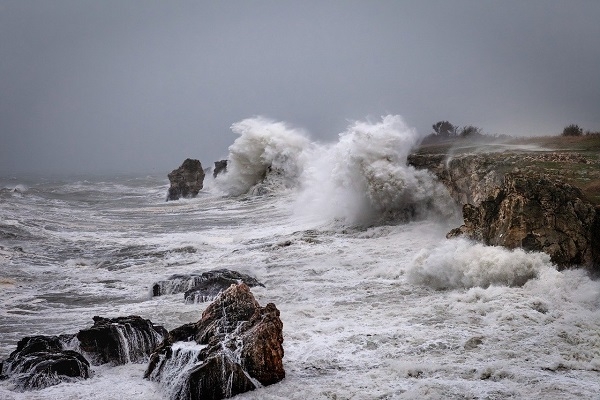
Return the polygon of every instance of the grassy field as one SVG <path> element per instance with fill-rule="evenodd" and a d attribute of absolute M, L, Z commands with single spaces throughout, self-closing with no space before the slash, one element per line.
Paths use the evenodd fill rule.
<path fill-rule="evenodd" d="M 600 135 L 589 135 L 587 136 L 573 137 L 555 136 L 507 139 L 503 140 L 480 138 L 475 141 L 459 138 L 430 143 L 421 146 L 416 152 L 423 154 L 444 154 L 453 156 L 471 154 L 488 154 L 493 161 L 498 164 L 498 169 L 507 172 L 518 170 L 525 171 L 532 174 L 558 179 L 581 189 L 585 197 L 594 204 L 600 204 Z"/>

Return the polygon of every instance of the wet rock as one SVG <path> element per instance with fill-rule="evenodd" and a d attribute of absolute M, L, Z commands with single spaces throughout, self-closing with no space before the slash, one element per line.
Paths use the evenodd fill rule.
<path fill-rule="evenodd" d="M 227 398 L 262 386 L 278 382 L 285 377 L 282 361 L 284 355 L 282 327 L 279 310 L 271 302 L 264 307 L 259 305 L 245 283 L 231 286 L 217 297 L 206 309 L 198 322 L 185 325 L 170 332 L 167 338 L 152 356 L 145 377 L 158 382 L 168 390 L 170 399 L 190 399 L 194 398 L 213 399 Z"/>
<path fill-rule="evenodd" d="M 219 160 L 221 161 L 216 161 L 214 166 L 213 173 L 213 178 L 216 178 L 219 174 L 227 172 L 227 168 L 228 160 Z"/>
<path fill-rule="evenodd" d="M 150 355 L 168 333 L 162 326 L 154 326 L 150 320 L 143 319 L 138 316 L 121 317 L 110 319 L 94 316 L 94 325 L 90 328 L 79 331 L 76 336 L 80 343 L 80 349 L 91 361 L 93 365 L 99 365 L 107 363 L 114 365 L 120 365 L 128 363 L 137 363 L 147 361 Z"/>
<path fill-rule="evenodd" d="M 231 285 L 243 282 L 251 287 L 264 285 L 255 278 L 249 275 L 226 269 L 219 269 L 202 273 L 182 274 L 173 275 L 166 280 L 160 281 L 153 284 L 152 290 L 153 296 L 180 293 L 185 293 L 184 297 L 186 302 L 191 303 L 209 301 L 213 300 L 218 294 L 226 289 Z"/>
<path fill-rule="evenodd" d="M 34 336 L 21 339 L 17 344 L 17 348 L 0 366 L 0 376 L 4 379 L 11 379 L 20 390 L 40 389 L 64 382 L 69 382 L 80 379 L 86 379 L 90 377 L 89 362 L 78 352 L 66 349 L 66 343 L 71 337 L 43 336 Z"/>
<path fill-rule="evenodd" d="M 560 176 L 552 178 L 535 173 L 527 173 L 516 167 L 527 161 L 551 161 L 557 163 L 583 164 L 589 162 L 580 156 L 552 152 L 539 154 L 495 154 L 461 155 L 453 158 L 438 154 L 417 154 L 409 156 L 409 163 L 417 168 L 427 169 L 434 173 L 448 189 L 455 201 L 462 205 L 464 224 L 448 233 L 448 237 L 464 236 L 491 245 L 545 252 L 550 255 L 552 261 L 561 268 L 584 266 L 594 274 L 600 274 L 600 207 L 589 202 L 578 188 L 561 181 Z"/>
<path fill-rule="evenodd" d="M 170 187 L 168 191 L 167 200 L 177 200 L 182 197 L 195 197 L 203 187 L 203 182 L 205 175 L 205 173 L 199 160 L 189 159 L 188 157 L 179 168 L 172 171 L 168 176 L 170 183 Z"/>
<path fill-rule="evenodd" d="M 500 245 L 511 249 L 519 247 L 530 250 L 547 252 L 554 263 L 563 268 L 575 265 L 581 265 L 593 268 L 600 265 L 597 248 L 600 248 L 598 229 L 600 218 L 600 208 L 586 201 L 579 189 L 559 181 L 541 177 L 533 177 L 519 173 L 510 173 L 505 175 L 502 185 L 496 193 L 477 205 L 467 204 L 463 206 L 464 225 L 450 232 L 449 237 L 462 235 L 492 245 Z"/>

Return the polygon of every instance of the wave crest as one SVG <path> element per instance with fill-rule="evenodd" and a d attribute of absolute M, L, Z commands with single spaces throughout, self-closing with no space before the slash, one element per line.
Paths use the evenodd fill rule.
<path fill-rule="evenodd" d="M 492 285 L 515 286 L 522 286 L 528 281 L 538 277 L 542 271 L 553 267 L 547 254 L 543 253 L 528 253 L 520 249 L 509 250 L 499 247 L 488 246 L 463 239 L 451 239 L 434 249 L 424 249 L 417 254 L 407 272 L 408 280 L 412 283 L 440 289 L 482 287 L 488 287 Z"/>
<path fill-rule="evenodd" d="M 287 188 L 295 186 L 304 168 L 306 151 L 311 144 L 303 131 L 291 128 L 282 122 L 278 122 L 262 117 L 256 117 L 243 120 L 232 125 L 231 130 L 241 136 L 229 147 L 228 172 L 219 176 L 217 180 L 220 187 L 227 193 L 231 195 L 241 195 L 249 192 L 257 194 L 262 194 L 282 187 Z"/>
<path fill-rule="evenodd" d="M 426 210 L 435 209 L 449 214 L 454 207 L 446 189 L 426 171 L 418 171 L 406 164 L 407 156 L 422 138 L 415 129 L 408 127 L 400 116 L 389 115 L 382 118 L 380 122 L 372 123 L 359 121 L 348 127 L 347 131 L 341 134 L 338 143 L 321 148 L 314 157 L 313 168 L 308 168 L 304 181 L 304 190 L 300 197 L 300 207 L 304 213 L 312 213 L 321 218 L 341 220 L 344 224 L 367 225 L 391 219 L 405 219 L 421 214 Z"/>

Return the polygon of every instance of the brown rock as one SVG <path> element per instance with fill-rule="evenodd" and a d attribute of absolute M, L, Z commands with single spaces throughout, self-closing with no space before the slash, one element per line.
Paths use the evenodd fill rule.
<path fill-rule="evenodd" d="M 281 381 L 285 376 L 282 360 L 284 355 L 282 324 L 279 311 L 274 304 L 270 303 L 264 308 L 259 305 L 245 283 L 232 285 L 218 296 L 205 310 L 197 323 L 184 325 L 170 332 L 168 337 L 152 356 L 145 376 L 167 387 L 171 398 L 192 398 L 215 399 L 227 398 L 264 385 L 268 385 Z M 182 346 L 174 346 L 174 343 L 189 342 L 188 350 L 181 350 Z"/>

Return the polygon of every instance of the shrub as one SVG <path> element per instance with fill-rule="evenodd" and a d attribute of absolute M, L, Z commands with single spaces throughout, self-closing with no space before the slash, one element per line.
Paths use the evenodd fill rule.
<path fill-rule="evenodd" d="M 567 126 L 563 129 L 562 136 L 581 136 L 583 133 L 583 129 L 577 125 L 576 124 L 572 124 Z"/>
<path fill-rule="evenodd" d="M 482 129 L 471 125 L 462 128 L 459 133 L 459 136 L 464 137 L 472 137 L 481 136 L 482 134 Z"/>
<path fill-rule="evenodd" d="M 457 127 L 456 127 L 448 121 L 439 121 L 432 126 L 435 135 L 442 137 L 452 137 L 457 135 Z"/>

